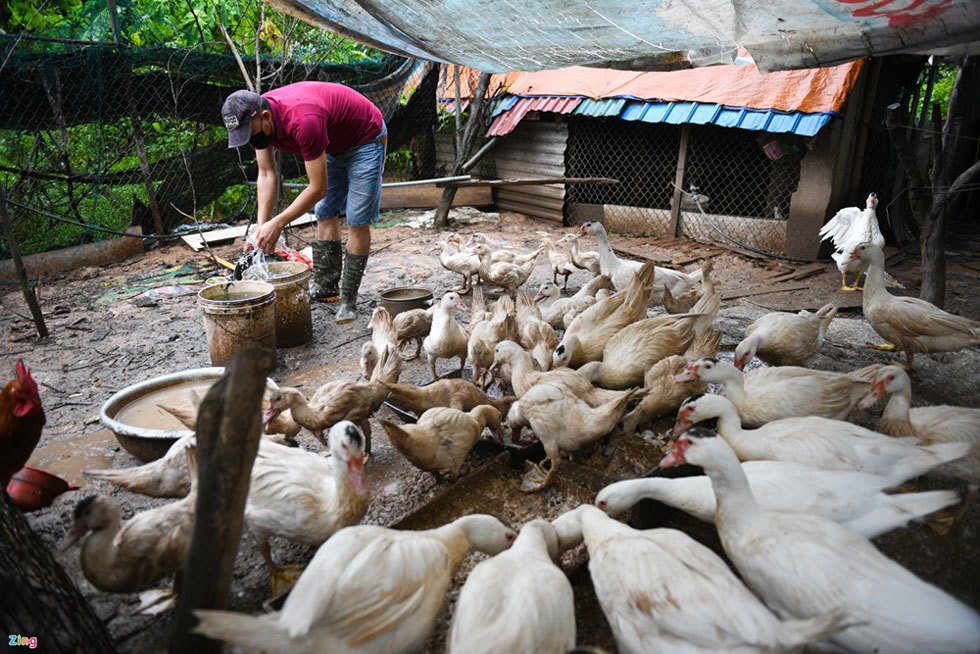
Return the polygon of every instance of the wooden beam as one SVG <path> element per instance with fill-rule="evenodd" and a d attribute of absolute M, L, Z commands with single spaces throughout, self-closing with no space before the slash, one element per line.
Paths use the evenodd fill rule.
<path fill-rule="evenodd" d="M 492 187 L 505 186 L 515 186 L 545 184 L 618 184 L 620 180 L 609 178 L 581 178 L 559 177 L 548 177 L 544 178 L 523 178 L 488 180 L 471 180 L 465 181 L 436 183 L 437 187 L 463 187 L 486 186 Z"/>
<path fill-rule="evenodd" d="M 674 186 L 674 191 L 671 202 L 670 222 L 667 233 L 671 236 L 677 236 L 683 182 L 684 178 L 690 131 L 690 125 L 685 123 L 682 127 Z"/>
<path fill-rule="evenodd" d="M 721 296 L 721 300 L 729 300 L 744 297 L 799 290 L 803 290 L 811 288 L 810 283 L 794 283 L 777 287 L 746 289 L 735 289 Z"/>
<path fill-rule="evenodd" d="M 237 352 L 226 365 L 224 374 L 208 391 L 201 403 L 196 426 L 198 477 L 195 526 L 190 547 L 182 569 L 182 585 L 174 615 L 174 631 L 169 650 L 172 654 L 191 652 L 202 654 L 221 654 L 223 642 L 190 632 L 197 621 L 192 612 L 196 609 L 227 609 L 235 560 L 241 540 L 244 511 L 253 463 L 257 452 L 261 429 L 261 401 L 266 385 L 266 377 L 276 364 L 276 351 L 249 343 Z"/>
<path fill-rule="evenodd" d="M 7 210 L 6 197 L 4 192 L 0 189 L 0 220 L 15 267 L 22 292 L 33 317 L 39 337 L 46 337 L 48 333 L 44 319 L 36 298 L 30 287 L 27 277 L 26 270 L 12 229 Z"/>
<path fill-rule="evenodd" d="M 814 263 L 803 267 L 792 270 L 783 274 L 772 277 L 768 279 L 767 283 L 775 283 L 802 279 L 811 275 L 826 271 L 826 264 L 822 263 Z"/>

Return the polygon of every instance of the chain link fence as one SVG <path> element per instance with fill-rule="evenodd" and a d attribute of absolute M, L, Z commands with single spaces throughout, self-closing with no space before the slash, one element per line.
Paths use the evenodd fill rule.
<path fill-rule="evenodd" d="M 245 182 L 255 179 L 254 153 L 248 148 L 228 150 L 226 133 L 220 122 L 220 108 L 226 95 L 246 85 L 235 57 L 217 51 L 223 43 L 183 48 L 152 46 L 139 48 L 108 42 L 83 42 L 26 34 L 0 36 L 0 146 L 0 178 L 21 252 L 28 254 L 53 247 L 78 245 L 107 238 L 106 234 L 84 227 L 94 225 L 116 230 L 139 224 L 144 234 L 169 233 L 182 223 L 223 222 L 244 218 L 254 213 L 254 191 Z M 267 71 L 266 89 L 302 80 L 341 82 L 355 87 L 379 106 L 389 124 L 389 153 L 420 135 L 430 140 L 435 117 L 436 66 L 379 53 L 378 59 L 312 64 L 265 55 L 249 62 L 250 70 Z M 280 171 L 286 180 L 305 176 L 301 157 L 281 155 Z M 411 102 L 416 89 L 427 91 L 426 101 Z M 83 226 L 61 223 L 51 216 L 70 220 Z M 9 257 L 9 250 L 3 241 L 0 256 Z"/>
<path fill-rule="evenodd" d="M 661 235 L 669 232 L 681 154 L 682 133 L 688 129 L 682 179 L 679 201 L 678 233 L 700 241 L 733 244 L 722 232 L 754 248 L 777 254 L 785 254 L 785 232 L 791 197 L 799 184 L 801 159 L 806 150 L 801 140 L 793 135 L 778 135 L 706 125 L 683 126 L 626 121 L 618 119 L 571 116 L 568 121 L 567 174 L 571 177 L 608 177 L 620 180 L 618 185 L 569 185 L 566 196 L 569 217 L 573 222 L 601 214 L 609 230 L 639 235 Z M 697 188 L 697 203 L 690 194 Z"/>

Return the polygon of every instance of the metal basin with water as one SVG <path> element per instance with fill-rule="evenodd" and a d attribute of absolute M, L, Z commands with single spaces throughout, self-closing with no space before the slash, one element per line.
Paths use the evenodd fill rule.
<path fill-rule="evenodd" d="M 148 461 L 162 457 L 176 440 L 192 432 L 186 428 L 173 416 L 157 407 L 158 402 L 179 404 L 190 397 L 190 392 L 194 391 L 202 398 L 210 386 L 219 379 L 224 372 L 223 366 L 191 369 L 154 378 L 129 386 L 112 395 L 103 405 L 100 412 L 100 422 L 113 432 L 121 446 L 141 460 Z M 270 392 L 278 389 L 277 383 L 267 377 L 266 386 Z M 185 408 L 192 408 L 184 401 Z"/>

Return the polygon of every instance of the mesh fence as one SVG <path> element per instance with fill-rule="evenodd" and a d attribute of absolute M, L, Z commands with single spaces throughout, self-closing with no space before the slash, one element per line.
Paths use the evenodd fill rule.
<path fill-rule="evenodd" d="M 121 230 L 132 224 L 141 226 L 144 233 L 170 232 L 181 223 L 218 222 L 243 218 L 254 212 L 254 192 L 245 182 L 256 179 L 252 149 L 229 150 L 220 118 L 220 105 L 229 93 L 245 86 L 239 65 L 231 54 L 221 54 L 222 43 L 183 48 L 152 46 L 138 48 L 107 42 L 82 42 L 32 35 L 0 35 L 0 52 L 7 59 L 0 73 L 0 181 L 10 201 L 11 219 L 23 253 L 105 239 L 106 235 L 31 213 L 19 204 L 75 221 Z M 348 84 L 368 96 L 382 111 L 389 125 L 389 152 L 418 137 L 429 139 L 435 119 L 435 66 L 379 53 L 379 58 L 338 63 L 306 63 L 301 59 L 282 59 L 267 55 L 248 58 L 249 72 L 264 71 L 263 90 L 302 80 L 332 81 Z M 301 157 L 282 155 L 279 166 L 285 180 L 305 175 Z M 427 90 L 428 100 L 411 102 L 415 90 Z M 0 255 L 8 256 L 5 242 Z"/>
<path fill-rule="evenodd" d="M 689 128 L 681 188 L 687 191 L 696 186 L 701 210 L 688 193 L 680 194 L 678 233 L 699 240 L 733 244 L 720 231 L 751 247 L 778 254 L 785 254 L 785 227 L 789 212 L 791 196 L 798 186 L 804 147 L 798 137 L 772 135 L 719 127 L 694 125 Z M 682 126 L 576 116 L 569 117 L 569 132 L 566 158 L 567 174 L 573 177 L 608 177 L 620 180 L 618 185 L 570 185 L 566 193 L 569 215 L 572 220 L 601 212 L 609 230 L 640 235 L 661 235 L 670 231 L 671 211 L 680 158 Z"/>
<path fill-rule="evenodd" d="M 0 489 L 0 629 L 6 639 L 15 635 L 27 638 L 36 637 L 34 648 L 40 646 L 40 651 L 63 652 L 115 652 L 112 641 L 101 622 L 46 546 L 34 533 L 19 509 L 12 502 L 6 492 Z"/>

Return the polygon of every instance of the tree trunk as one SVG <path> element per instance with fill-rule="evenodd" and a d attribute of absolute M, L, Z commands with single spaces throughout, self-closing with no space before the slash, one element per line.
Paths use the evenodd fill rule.
<path fill-rule="evenodd" d="M 468 159 L 470 151 L 479 127 L 483 124 L 482 116 L 485 98 L 491 76 L 490 73 L 481 73 L 477 87 L 471 105 L 470 116 L 465 129 L 460 148 L 457 150 L 455 162 L 451 176 L 460 175 L 463 168 Z M 456 193 L 456 187 L 447 187 L 443 192 L 442 197 L 434 215 L 434 229 L 439 230 L 445 229 L 448 223 L 448 214 Z"/>

